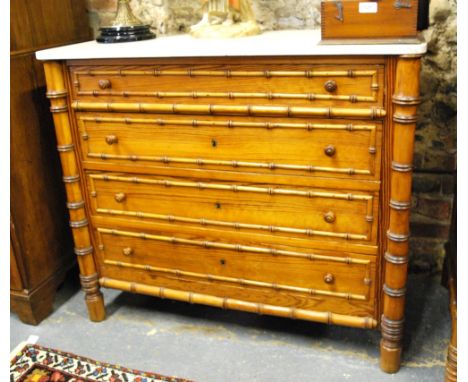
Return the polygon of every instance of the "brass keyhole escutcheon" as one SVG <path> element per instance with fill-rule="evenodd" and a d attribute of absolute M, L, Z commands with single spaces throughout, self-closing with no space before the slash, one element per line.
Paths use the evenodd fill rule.
<path fill-rule="evenodd" d="M 110 135 L 106 136 L 105 140 L 108 145 L 112 145 L 118 143 L 118 137 L 115 135 Z"/>
<path fill-rule="evenodd" d="M 120 203 L 124 201 L 125 201 L 126 197 L 126 194 L 124 193 L 116 193 L 114 197 L 114 198 L 116 201 L 116 202 Z"/>
<path fill-rule="evenodd" d="M 327 273 L 324 277 L 324 282 L 328 284 L 330 284 L 334 282 L 334 277 L 331 273 Z"/>
<path fill-rule="evenodd" d="M 102 79 L 98 81 L 98 83 L 99 87 L 104 90 L 107 89 L 111 88 L 111 81 L 107 79 Z"/>
<path fill-rule="evenodd" d="M 326 91 L 331 93 L 336 91 L 338 86 L 337 85 L 336 81 L 332 80 L 329 80 L 325 82 L 324 87 Z"/>
<path fill-rule="evenodd" d="M 333 145 L 327 145 L 329 146 L 325 147 L 324 152 L 327 156 L 332 157 L 336 154 L 336 147 Z"/>
<path fill-rule="evenodd" d="M 213 148 L 217 147 L 218 143 L 216 139 L 212 139 L 211 142 L 211 144 Z"/>
<path fill-rule="evenodd" d="M 334 212 L 330 211 L 324 214 L 324 219 L 327 223 L 331 223 L 335 222 L 336 218 L 336 216 Z"/>
<path fill-rule="evenodd" d="M 127 247 L 122 250 L 122 251 L 125 256 L 129 256 L 133 255 L 134 252 L 132 248 L 131 247 Z"/>

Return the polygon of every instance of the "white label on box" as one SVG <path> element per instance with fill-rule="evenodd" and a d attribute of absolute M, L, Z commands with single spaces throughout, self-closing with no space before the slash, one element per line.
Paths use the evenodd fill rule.
<path fill-rule="evenodd" d="M 376 2 L 360 2 L 359 5 L 359 13 L 377 13 L 378 11 L 378 3 Z"/>

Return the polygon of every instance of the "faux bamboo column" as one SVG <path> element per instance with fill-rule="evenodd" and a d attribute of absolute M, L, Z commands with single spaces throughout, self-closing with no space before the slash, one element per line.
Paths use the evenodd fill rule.
<path fill-rule="evenodd" d="M 457 382 L 457 299 L 455 287 L 455 281 L 452 275 L 449 279 L 450 301 L 450 309 L 452 325 L 452 330 L 450 342 L 448 346 L 448 350 L 446 366 L 445 379 L 446 382 Z"/>
<path fill-rule="evenodd" d="M 409 243 L 409 215 L 411 204 L 412 170 L 414 138 L 417 118 L 417 106 L 420 102 L 419 91 L 420 56 L 399 56 L 396 68 L 395 91 L 393 98 L 394 110 L 393 121 L 394 127 L 391 181 L 390 219 L 387 235 L 388 243 L 385 258 L 385 281 L 383 287 L 383 314 L 381 318 L 381 329 L 382 333 L 381 348 L 381 367 L 384 372 L 393 373 L 399 371 L 402 344 L 406 285 Z"/>
<path fill-rule="evenodd" d="M 98 276 L 92 255 L 93 249 L 91 243 L 86 212 L 84 208 L 85 204 L 80 185 L 80 178 L 72 136 L 67 98 L 68 94 L 65 84 L 62 64 L 58 62 L 45 62 L 44 66 L 48 91 L 47 96 L 50 100 L 58 146 L 57 147 L 61 161 L 67 197 L 67 204 L 70 214 L 70 225 L 72 229 L 75 246 L 75 253 L 78 257 L 81 284 L 85 294 L 85 298 L 88 309 L 89 316 L 92 321 L 102 321 L 105 317 L 105 311 L 103 299 L 98 282 Z"/>

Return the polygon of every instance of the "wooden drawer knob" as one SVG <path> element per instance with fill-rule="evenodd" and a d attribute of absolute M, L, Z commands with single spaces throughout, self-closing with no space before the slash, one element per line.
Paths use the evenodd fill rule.
<path fill-rule="evenodd" d="M 107 79 L 102 79 L 98 81 L 98 85 L 102 90 L 111 88 L 111 81 Z"/>
<path fill-rule="evenodd" d="M 134 255 L 133 254 L 134 252 L 132 248 L 131 247 L 127 247 L 122 250 L 123 254 L 123 255 L 128 256 Z"/>
<path fill-rule="evenodd" d="M 119 203 L 123 202 L 126 198 L 126 194 L 124 193 L 116 193 L 114 197 L 115 200 Z"/>
<path fill-rule="evenodd" d="M 328 212 L 324 214 L 324 219 L 327 223 L 331 223 L 335 222 L 336 218 L 336 215 L 331 211 Z"/>
<path fill-rule="evenodd" d="M 115 135 L 109 135 L 107 136 L 106 136 L 105 140 L 108 145 L 110 145 L 117 144 L 118 142 L 118 137 Z"/>
<path fill-rule="evenodd" d="M 337 85 L 336 81 L 332 80 L 329 80 L 325 82 L 324 87 L 327 92 L 335 92 L 337 89 Z"/>
<path fill-rule="evenodd" d="M 329 145 L 324 149 L 324 153 L 328 156 L 331 157 L 335 155 L 336 153 L 336 149 L 334 145 Z"/>
<path fill-rule="evenodd" d="M 334 282 L 334 277 L 331 273 L 327 273 L 324 277 L 324 282 L 328 284 L 330 284 Z"/>

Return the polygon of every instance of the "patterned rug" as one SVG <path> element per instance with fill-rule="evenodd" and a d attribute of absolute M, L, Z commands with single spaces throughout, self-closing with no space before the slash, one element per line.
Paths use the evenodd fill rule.
<path fill-rule="evenodd" d="M 192 382 L 188 380 L 130 369 L 97 361 L 69 353 L 48 348 L 37 345 L 26 344 L 13 354 L 10 364 L 10 382 Z"/>

